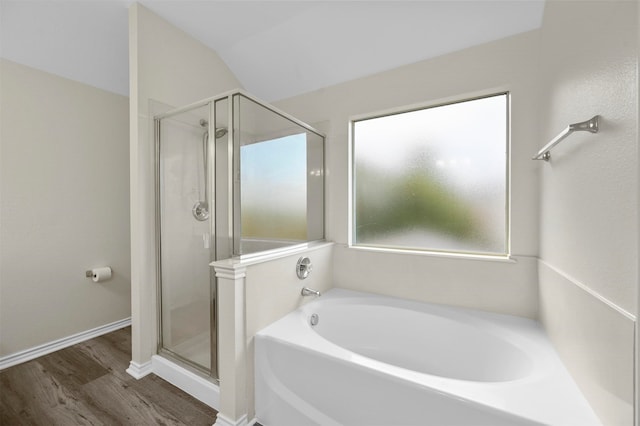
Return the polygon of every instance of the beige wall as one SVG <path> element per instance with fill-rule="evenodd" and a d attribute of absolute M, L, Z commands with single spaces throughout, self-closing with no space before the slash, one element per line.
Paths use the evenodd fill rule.
<path fill-rule="evenodd" d="M 598 113 L 602 118 L 599 134 L 576 133 L 553 149 L 551 162 L 540 164 L 541 182 L 541 230 L 540 275 L 541 318 L 564 361 L 602 421 L 607 425 L 631 425 L 633 421 L 634 328 L 637 311 L 638 274 L 638 90 L 637 76 L 638 58 L 638 4 L 630 1 L 581 2 L 578 8 L 573 2 L 551 1 L 546 5 L 541 56 L 544 94 L 541 100 L 541 143 L 545 143 L 570 123 L 585 120 Z"/>
<path fill-rule="evenodd" d="M 531 317 L 537 316 L 537 290 L 535 257 L 538 251 L 538 193 L 537 164 L 529 160 L 541 141 L 537 138 L 538 60 L 539 33 L 534 31 L 349 82 L 278 102 L 276 106 L 309 123 L 323 122 L 319 128 L 327 133 L 327 237 L 343 245 L 335 248 L 334 282 L 336 286 L 442 303 L 467 306 Z M 348 237 L 348 122 L 350 117 L 420 103 L 434 103 L 505 91 L 511 91 L 512 111 L 511 182 L 512 252 L 515 262 L 501 262 L 415 255 L 403 255 L 369 252 L 345 247 Z"/>
<path fill-rule="evenodd" d="M 132 357 L 134 362 L 140 364 L 147 363 L 156 350 L 157 332 L 156 304 L 155 247 L 153 148 L 151 127 L 152 117 L 149 105 L 151 100 L 178 107 L 239 87 L 239 83 L 216 53 L 139 4 L 133 4 L 130 9 L 130 113 L 131 221 L 132 336 L 133 340 Z"/>
<path fill-rule="evenodd" d="M 125 97 L 1 59 L 1 138 L 0 195 L 0 357 L 127 318 L 130 314 L 129 196 L 128 143 L 128 101 Z M 95 284 L 85 276 L 85 270 L 106 265 L 113 267 L 113 279 Z"/>

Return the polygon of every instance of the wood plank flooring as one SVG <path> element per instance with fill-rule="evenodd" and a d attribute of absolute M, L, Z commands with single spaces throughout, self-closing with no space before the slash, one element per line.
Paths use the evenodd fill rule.
<path fill-rule="evenodd" d="M 84 425 L 134 425 L 138 426 L 155 425 L 212 425 L 216 418 L 216 411 L 165 381 L 151 374 L 138 381 L 125 372 L 131 358 L 131 337 L 130 326 L 50 354 L 20 365 L 14 366 L 0 372 L 0 426 L 34 425 L 59 426 Z"/>

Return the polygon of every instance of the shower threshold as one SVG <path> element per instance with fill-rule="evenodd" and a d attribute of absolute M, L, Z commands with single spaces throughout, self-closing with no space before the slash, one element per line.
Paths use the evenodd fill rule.
<path fill-rule="evenodd" d="M 193 369 L 181 365 L 164 354 L 152 355 L 152 367 L 153 373 L 209 406 L 219 411 L 220 397 L 220 390 L 218 385 L 214 379 L 203 374 Z"/>

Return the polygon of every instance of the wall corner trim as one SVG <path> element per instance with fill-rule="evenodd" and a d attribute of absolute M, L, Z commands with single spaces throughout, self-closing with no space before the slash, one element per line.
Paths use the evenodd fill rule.
<path fill-rule="evenodd" d="M 65 348 L 117 330 L 131 325 L 131 317 L 101 326 L 59 339 L 31 348 L 8 355 L 4 357 L 0 358 L 0 371 L 5 369 L 34 359 Z"/>

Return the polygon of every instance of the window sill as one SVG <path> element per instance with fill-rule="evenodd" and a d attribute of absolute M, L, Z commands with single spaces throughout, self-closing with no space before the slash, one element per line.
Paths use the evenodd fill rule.
<path fill-rule="evenodd" d="M 517 263 L 517 258 L 508 254 L 502 255 L 475 254 L 469 253 L 460 253 L 416 250 L 379 247 L 374 247 L 358 245 L 346 245 L 347 248 L 361 251 L 365 251 L 383 253 L 393 254 L 412 255 L 453 259 L 473 260 L 484 261 L 510 263 Z"/>

